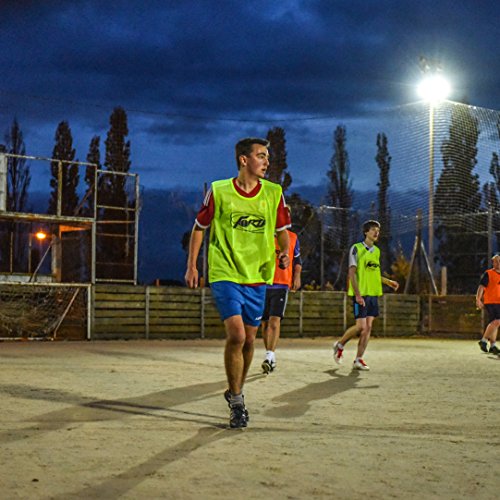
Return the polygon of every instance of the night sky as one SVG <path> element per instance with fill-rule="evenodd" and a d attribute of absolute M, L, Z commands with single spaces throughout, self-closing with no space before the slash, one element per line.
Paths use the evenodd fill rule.
<path fill-rule="evenodd" d="M 29 155 L 51 156 L 57 123 L 66 119 L 71 126 L 78 158 L 84 161 L 92 135 L 98 134 L 104 142 L 111 110 L 120 104 L 128 112 L 132 157 L 132 171 L 139 173 L 144 187 L 199 187 L 203 182 L 235 175 L 233 144 L 246 135 L 265 135 L 269 127 L 280 126 L 286 129 L 289 167 L 295 185 L 311 185 L 324 183 L 332 151 L 332 134 L 337 124 L 346 124 L 355 188 L 368 189 L 373 185 L 373 176 L 361 174 L 363 154 L 373 163 L 376 133 L 387 124 L 385 118 L 396 110 L 418 101 L 415 87 L 421 76 L 418 61 L 420 55 L 439 60 L 454 89 L 449 99 L 491 109 L 500 109 L 500 75 L 498 1 L 476 1 L 298 1 L 152 0 L 24 1 L 0 1 L 0 110 L 1 138 L 15 116 L 20 122 Z M 362 152 L 361 142 L 370 143 L 370 153 Z"/>

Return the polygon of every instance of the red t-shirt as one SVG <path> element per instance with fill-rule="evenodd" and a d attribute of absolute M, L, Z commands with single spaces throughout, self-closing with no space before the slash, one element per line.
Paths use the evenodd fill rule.
<path fill-rule="evenodd" d="M 203 203 L 198 213 L 195 221 L 198 226 L 204 229 L 210 226 L 212 220 L 214 215 L 214 204 L 212 190 L 210 187 L 206 195 Z M 290 215 L 285 203 L 284 196 L 282 195 L 277 209 L 276 230 L 278 232 L 291 227 L 291 220 Z M 240 195 L 247 198 L 255 197 L 259 192 L 262 186 L 260 182 L 257 185 L 252 191 L 248 193 L 242 190 L 236 183 L 236 178 L 233 178 L 232 181 L 235 188 Z"/>

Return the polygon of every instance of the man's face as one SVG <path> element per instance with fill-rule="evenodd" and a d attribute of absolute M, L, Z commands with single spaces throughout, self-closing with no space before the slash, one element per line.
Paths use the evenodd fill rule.
<path fill-rule="evenodd" d="M 249 156 L 241 155 L 241 166 L 245 168 L 248 174 L 259 177 L 260 178 L 264 178 L 266 172 L 269 165 L 269 155 L 268 150 L 265 146 L 257 144 L 253 144 L 252 151 Z"/>
<path fill-rule="evenodd" d="M 375 242 L 378 240 L 380 232 L 380 228 L 376 226 L 372 226 L 366 234 L 366 238 L 367 238 Z"/>
<path fill-rule="evenodd" d="M 500 272 L 500 257 L 496 257 L 492 259 L 493 268 L 498 272 Z"/>

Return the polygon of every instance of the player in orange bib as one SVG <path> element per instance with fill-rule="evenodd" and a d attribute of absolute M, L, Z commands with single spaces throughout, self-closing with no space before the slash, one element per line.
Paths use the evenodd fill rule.
<path fill-rule="evenodd" d="M 492 258 L 493 267 L 485 272 L 482 276 L 476 294 L 476 306 L 481 309 L 485 308 L 489 316 L 489 322 L 483 334 L 482 338 L 479 342 L 480 349 L 484 352 L 499 355 L 500 351 L 496 345 L 497 332 L 500 325 L 500 254 L 495 254 Z M 491 343 L 488 351 L 488 341 Z"/>
<path fill-rule="evenodd" d="M 293 257 L 292 265 L 285 269 L 281 268 L 277 262 L 274 275 L 273 284 L 266 287 L 266 292 L 265 309 L 262 318 L 262 335 L 266 351 L 266 356 L 261 366 L 264 373 L 268 374 L 276 368 L 276 359 L 275 352 L 280 334 L 281 321 L 284 317 L 289 289 L 293 292 L 297 291 L 301 285 L 301 279 L 302 263 L 300 255 L 300 245 L 296 234 L 287 229 L 289 237 L 289 255 Z"/>

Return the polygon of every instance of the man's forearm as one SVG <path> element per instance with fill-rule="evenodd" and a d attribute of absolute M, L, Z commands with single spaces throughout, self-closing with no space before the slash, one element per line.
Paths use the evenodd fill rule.
<path fill-rule="evenodd" d="M 289 236 L 287 231 L 286 230 L 282 230 L 277 233 L 277 239 L 281 254 L 288 254 L 289 244 Z"/>
<path fill-rule="evenodd" d="M 192 231 L 189 244 L 188 257 L 187 265 L 188 269 L 191 268 L 196 268 L 198 256 L 203 242 L 204 230 L 195 225 Z"/>
<path fill-rule="evenodd" d="M 356 296 L 361 296 L 358 285 L 355 272 L 353 273 L 349 273 L 349 278 L 353 289 Z"/>

